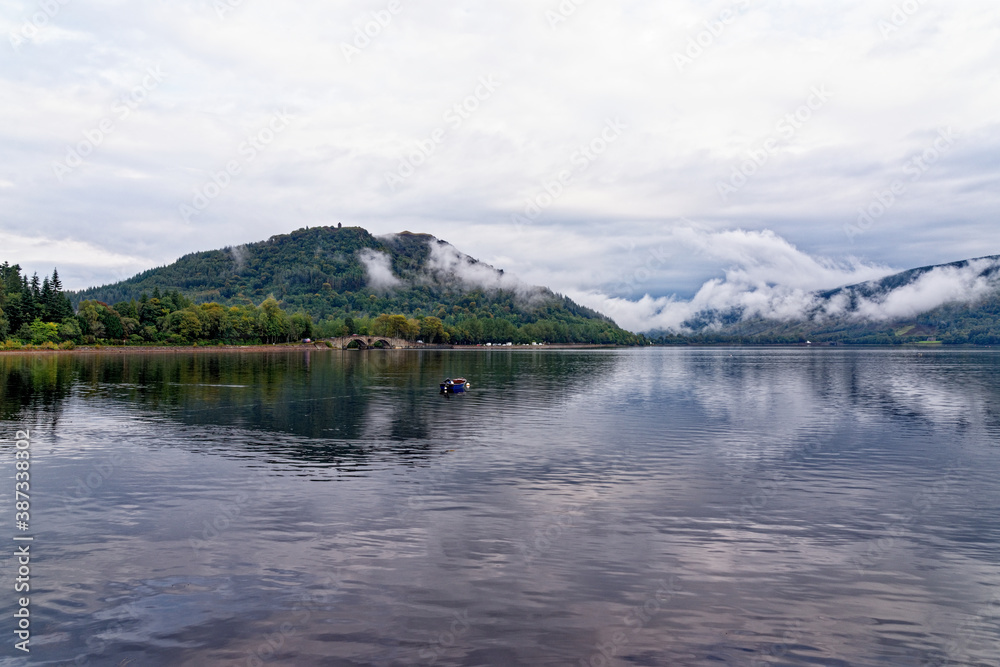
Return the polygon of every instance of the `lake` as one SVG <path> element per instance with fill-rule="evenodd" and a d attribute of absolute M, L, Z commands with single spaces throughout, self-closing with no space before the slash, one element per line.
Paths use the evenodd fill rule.
<path fill-rule="evenodd" d="M 0 423 L 4 452 L 3 518 L 10 538 L 30 536 L 30 655 L 15 649 L 15 559 L 3 558 L 4 664 L 179 665 L 1000 665 L 1000 351 L 956 349 L 660 348 L 621 350 L 311 351 L 0 355 Z M 30 430 L 30 530 L 14 529 L 15 440 L 17 430 Z M 466 376 L 473 385 L 466 395 L 441 396 L 437 384 L 448 377 Z"/>

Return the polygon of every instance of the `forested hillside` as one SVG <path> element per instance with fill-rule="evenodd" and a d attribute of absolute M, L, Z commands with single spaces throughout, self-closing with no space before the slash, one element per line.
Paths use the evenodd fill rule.
<path fill-rule="evenodd" d="M 610 319 L 543 288 L 524 285 L 492 267 L 475 260 L 430 235 L 405 233 L 379 238 L 358 227 L 319 227 L 303 229 L 248 245 L 190 254 L 167 266 L 151 269 L 125 281 L 70 294 L 76 304 L 94 300 L 106 303 L 139 302 L 145 293 L 148 298 L 154 290 L 179 292 L 195 304 L 216 303 L 226 306 L 253 306 L 272 296 L 284 311 L 305 315 L 316 324 L 315 335 L 324 336 L 371 332 L 388 327 L 394 335 L 423 336 L 429 332 L 436 340 L 456 343 L 517 342 L 636 344 L 644 339 L 619 328 Z M 386 317 L 398 316 L 388 324 Z"/>
<path fill-rule="evenodd" d="M 805 343 L 870 344 L 885 345 L 909 343 L 1000 345 L 1000 255 L 974 259 L 908 270 L 877 280 L 816 293 L 812 304 L 800 318 L 784 320 L 750 317 L 739 311 L 704 312 L 686 322 L 684 332 L 648 332 L 655 341 L 670 344 L 715 343 L 770 344 Z M 919 305 L 935 294 L 953 294 L 953 298 L 921 312 Z M 900 310 L 918 311 L 900 316 Z"/>

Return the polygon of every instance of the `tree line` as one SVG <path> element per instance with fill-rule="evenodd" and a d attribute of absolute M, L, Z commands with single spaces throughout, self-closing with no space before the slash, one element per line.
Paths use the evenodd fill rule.
<path fill-rule="evenodd" d="M 583 320 L 579 318 L 554 319 L 541 319 L 519 325 L 504 317 L 482 316 L 460 313 L 442 318 L 436 316 L 419 314 L 413 317 L 400 314 L 383 314 L 373 317 L 361 316 L 329 317 L 316 324 L 317 337 L 334 337 L 354 334 L 387 336 L 422 341 L 429 344 L 436 343 L 467 344 L 504 343 L 527 344 L 533 342 L 560 344 L 571 343 L 591 343 L 613 345 L 628 345 L 647 344 L 645 337 L 628 332 L 605 320 Z"/>
<path fill-rule="evenodd" d="M 504 317 L 455 307 L 450 314 L 408 316 L 400 313 L 360 314 L 337 317 L 330 316 L 316 324 L 307 312 L 289 312 L 272 296 L 259 303 L 228 305 L 212 302 L 196 304 L 178 290 L 153 289 L 151 294 L 142 293 L 139 298 L 111 304 L 92 299 L 81 301 L 75 312 L 63 289 L 57 270 L 43 279 L 22 275 L 20 265 L 0 265 L 0 340 L 9 348 L 28 344 L 46 347 L 70 347 L 83 344 L 159 344 L 182 345 L 197 343 L 268 344 L 355 334 L 394 337 L 429 343 L 481 344 L 515 342 L 634 344 L 645 340 L 621 329 L 606 319 L 585 319 L 571 313 L 545 313 L 558 316 L 517 324 L 512 316 Z"/>
<path fill-rule="evenodd" d="M 304 313 L 287 313 L 274 298 L 266 298 L 259 306 L 249 305 L 224 306 L 217 303 L 195 304 L 178 291 L 154 289 L 151 295 L 143 293 L 138 300 L 123 301 L 112 305 L 96 300 L 83 300 L 75 311 L 63 291 L 57 269 L 40 281 L 36 273 L 31 279 L 21 273 L 21 266 L 4 262 L 0 267 L 0 338 L 8 348 L 28 344 L 46 347 L 70 347 L 80 344 L 188 344 L 198 342 L 223 342 L 245 344 L 289 342 L 312 336 L 313 320 Z"/>
<path fill-rule="evenodd" d="M 62 290 L 62 284 L 57 270 L 40 280 L 36 272 L 30 279 L 21 273 L 21 267 L 5 261 L 0 267 L 0 341 L 11 335 L 22 341 L 29 342 L 38 337 L 43 330 L 49 332 L 54 325 L 57 329 L 59 324 L 74 317 L 74 310 L 70 301 Z"/>

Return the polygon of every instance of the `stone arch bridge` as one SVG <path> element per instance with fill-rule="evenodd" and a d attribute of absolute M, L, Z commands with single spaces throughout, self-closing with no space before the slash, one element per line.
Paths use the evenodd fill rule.
<path fill-rule="evenodd" d="M 326 339 L 337 349 L 390 349 L 413 348 L 419 347 L 417 343 L 400 338 L 383 336 L 365 335 L 356 335 L 345 336 Z"/>

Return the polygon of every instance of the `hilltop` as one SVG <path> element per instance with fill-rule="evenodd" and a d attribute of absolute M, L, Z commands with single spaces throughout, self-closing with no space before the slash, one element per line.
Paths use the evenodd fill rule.
<path fill-rule="evenodd" d="M 228 306 L 251 306 L 273 296 L 284 310 L 308 315 L 325 335 L 359 329 L 359 324 L 385 314 L 398 314 L 413 319 L 438 318 L 451 342 L 526 342 L 636 344 L 643 339 L 618 327 L 610 319 L 544 287 L 531 286 L 461 252 L 448 243 L 430 235 L 409 232 L 377 237 L 360 227 L 312 227 L 273 237 L 260 242 L 189 254 L 168 265 L 150 269 L 124 281 L 67 294 L 75 306 L 90 299 L 111 304 L 141 300 L 142 296 L 177 291 L 196 304 L 214 302 Z"/>

